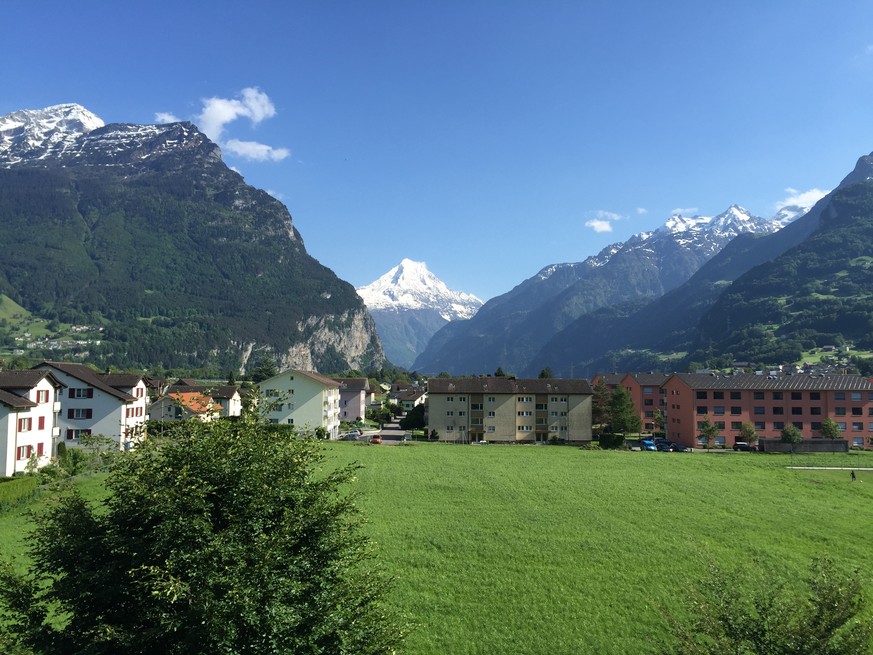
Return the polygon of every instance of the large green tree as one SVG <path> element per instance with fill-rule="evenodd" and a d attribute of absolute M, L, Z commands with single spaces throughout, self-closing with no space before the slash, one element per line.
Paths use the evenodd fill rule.
<path fill-rule="evenodd" d="M 822 556 L 812 562 L 805 589 L 798 591 L 796 586 L 779 579 L 762 566 L 752 570 L 760 572 L 757 580 L 749 581 L 748 577 L 711 566 L 708 579 L 690 591 L 686 610 L 689 616 L 681 619 L 672 612 L 666 612 L 676 640 L 662 652 L 677 655 L 873 655 L 873 623 L 866 608 L 858 571 L 849 572 L 840 568 L 828 557 Z"/>
<path fill-rule="evenodd" d="M 826 439 L 840 439 L 840 428 L 838 423 L 828 416 L 822 421 L 821 428 L 821 436 Z"/>
<path fill-rule="evenodd" d="M 6 625 L 6 642 L 38 655 L 274 653 L 391 653 L 398 644 L 402 632 L 382 608 L 383 581 L 347 489 L 356 469 L 323 470 L 324 456 L 317 442 L 269 429 L 251 416 L 237 422 L 189 423 L 188 428 L 172 438 L 149 441 L 117 461 L 106 483 L 111 495 L 102 503 L 90 504 L 74 491 L 64 495 L 39 519 L 30 540 L 31 566 L 23 577 L 7 566 L 0 575 L 0 625 Z"/>
<path fill-rule="evenodd" d="M 609 424 L 609 431 L 614 434 L 618 434 L 625 435 L 629 433 L 640 433 L 642 426 L 642 420 L 636 409 L 628 391 L 624 388 L 619 386 L 611 394 L 610 399 L 608 420 Z"/>

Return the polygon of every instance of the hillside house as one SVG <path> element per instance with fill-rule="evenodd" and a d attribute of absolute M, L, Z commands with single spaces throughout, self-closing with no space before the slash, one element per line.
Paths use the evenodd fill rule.
<path fill-rule="evenodd" d="M 180 392 L 171 392 L 152 403 L 149 407 L 148 412 L 150 420 L 176 421 L 180 420 L 195 419 L 204 422 L 209 422 L 216 419 L 221 413 L 223 408 L 210 396 L 194 391 L 184 391 Z"/>
<path fill-rule="evenodd" d="M 148 397 L 146 384 L 143 376 L 135 374 L 101 374 L 82 364 L 45 361 L 34 369 L 49 370 L 67 389 L 60 399 L 61 407 L 59 418 L 60 437 L 70 448 L 79 446 L 81 437 L 87 435 L 100 435 L 112 441 L 120 449 L 124 449 L 142 439 L 144 423 L 148 415 Z"/>
<path fill-rule="evenodd" d="M 340 420 L 347 422 L 354 422 L 365 417 L 365 412 L 372 396 L 368 379 L 363 377 L 351 378 L 334 377 L 332 379 L 340 384 Z"/>
<path fill-rule="evenodd" d="M 260 383 L 260 403 L 265 416 L 271 423 L 295 425 L 300 431 L 313 431 L 320 427 L 325 429 L 328 439 L 338 439 L 340 420 L 340 383 L 335 380 L 311 371 L 287 370 Z"/>
<path fill-rule="evenodd" d="M 240 387 L 236 385 L 204 383 L 189 379 L 179 379 L 167 388 L 166 393 L 169 395 L 175 393 L 192 393 L 208 397 L 218 410 L 218 416 L 225 417 L 234 417 L 242 415 L 242 400 Z"/>
<path fill-rule="evenodd" d="M 432 378 L 428 383 L 428 428 L 437 431 L 441 439 L 466 443 L 483 441 L 506 443 L 543 443 L 553 440 L 575 443 L 591 441 L 591 388 L 586 379 L 526 379 L 507 377 L 480 377 L 476 378 Z"/>
<path fill-rule="evenodd" d="M 0 475 L 9 476 L 26 470 L 33 457 L 36 468 L 46 465 L 56 453 L 56 446 L 59 437 L 58 416 L 60 409 L 58 397 L 64 386 L 50 371 L 0 371 Z"/>

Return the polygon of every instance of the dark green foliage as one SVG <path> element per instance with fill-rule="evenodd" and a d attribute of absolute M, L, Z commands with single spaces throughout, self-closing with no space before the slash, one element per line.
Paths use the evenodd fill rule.
<path fill-rule="evenodd" d="M 599 446 L 604 449 L 623 449 L 625 445 L 625 438 L 624 434 L 608 432 L 601 432 L 598 439 Z"/>
<path fill-rule="evenodd" d="M 612 393 L 610 398 L 608 422 L 609 426 L 609 432 L 616 434 L 625 435 L 629 433 L 640 433 L 642 426 L 642 420 L 637 412 L 629 393 L 625 388 L 618 386 Z"/>
<path fill-rule="evenodd" d="M 689 620 L 680 620 L 674 613 L 666 613 L 677 642 L 662 651 L 675 655 L 865 655 L 873 654 L 873 623 L 866 610 L 858 573 L 841 571 L 828 557 L 821 557 L 814 561 L 804 591 L 798 592 L 792 584 L 778 579 L 761 562 L 754 570 L 758 575 L 751 590 L 745 577 L 737 573 L 725 573 L 716 566 L 711 566 L 709 578 L 692 591 L 687 610 Z"/>
<path fill-rule="evenodd" d="M 719 435 L 719 431 L 716 425 L 710 421 L 709 417 L 705 417 L 704 419 L 698 422 L 698 435 L 707 447 L 711 447 L 715 439 Z"/>
<path fill-rule="evenodd" d="M 277 365 L 273 359 L 268 357 L 261 357 L 253 369 L 250 374 L 251 381 L 256 384 L 259 384 L 264 381 L 275 376 L 279 373 Z"/>
<path fill-rule="evenodd" d="M 820 431 L 822 438 L 829 439 L 840 439 L 840 428 L 836 421 L 829 417 L 826 417 L 822 422 Z"/>
<path fill-rule="evenodd" d="M 802 443 L 803 439 L 803 436 L 800 430 L 792 424 L 787 424 L 781 431 L 781 441 L 785 443 L 790 443 L 795 444 Z"/>
<path fill-rule="evenodd" d="M 597 425 L 607 423 L 609 419 L 609 413 L 610 399 L 611 395 L 608 387 L 602 379 L 593 386 L 592 405 L 592 424 Z"/>
<path fill-rule="evenodd" d="M 25 646 L 40 655 L 114 654 L 313 653 L 392 653 L 402 632 L 382 611 L 383 580 L 346 488 L 355 473 L 354 467 L 323 471 L 324 456 L 316 441 L 290 438 L 283 432 L 266 430 L 249 417 L 240 421 L 191 422 L 172 438 L 150 440 L 118 461 L 106 483 L 112 493 L 100 506 L 91 505 L 75 492 L 64 494 L 39 520 L 30 541 L 32 564 L 25 578 L 6 568 L 0 575 L 0 608 L 7 641 Z"/>
<path fill-rule="evenodd" d="M 218 162 L 209 167 L 202 165 L 181 166 L 177 170 L 117 172 L 105 167 L 0 170 L 0 228 L 6 253 L 0 262 L 0 291 L 39 316 L 61 322 L 104 326 L 103 343 L 91 349 L 92 360 L 101 365 L 133 366 L 194 367 L 210 363 L 224 370 L 238 368 L 243 344 L 254 343 L 282 351 L 310 337 L 309 317 L 325 318 L 339 329 L 350 313 L 364 310 L 353 288 L 307 254 L 284 206 L 249 186 Z"/>
<path fill-rule="evenodd" d="M 421 404 L 416 406 L 405 415 L 399 422 L 399 427 L 404 430 L 410 430 L 424 428 L 425 426 L 425 406 Z"/>

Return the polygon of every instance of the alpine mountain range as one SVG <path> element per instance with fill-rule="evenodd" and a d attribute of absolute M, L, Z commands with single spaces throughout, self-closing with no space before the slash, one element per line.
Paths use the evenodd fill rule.
<path fill-rule="evenodd" d="M 670 216 L 661 228 L 634 236 L 580 262 L 549 265 L 508 292 L 483 303 L 472 295 L 450 290 L 421 263 L 405 259 L 379 279 L 357 290 L 309 255 L 286 207 L 267 193 L 250 186 L 223 162 L 220 148 L 188 121 L 157 125 L 109 124 L 79 105 L 71 104 L 21 111 L 0 117 L 0 227 L 7 253 L 0 263 L 0 299 L 53 324 L 101 326 L 102 339 L 76 356 L 102 367 L 205 367 L 244 372 L 260 357 L 270 357 L 280 366 L 332 372 L 379 369 L 389 362 L 424 373 L 483 374 L 499 368 L 521 375 L 534 375 L 547 366 L 555 375 L 588 377 L 598 370 L 680 367 L 722 356 L 762 361 L 797 358 L 807 347 L 843 341 L 873 348 L 872 266 L 873 238 L 873 159 L 864 156 L 840 185 L 812 207 L 787 207 L 771 218 L 756 217 L 736 204 L 715 217 Z M 8 348 L 14 335 L 1 325 L 0 336 Z"/>

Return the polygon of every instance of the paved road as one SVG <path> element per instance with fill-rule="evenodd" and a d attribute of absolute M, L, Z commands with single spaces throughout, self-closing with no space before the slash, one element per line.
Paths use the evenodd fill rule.
<path fill-rule="evenodd" d="M 406 433 L 405 430 L 400 429 L 398 422 L 393 422 L 383 425 L 382 430 L 378 431 L 383 440 L 383 445 L 395 445 L 401 442 Z"/>

